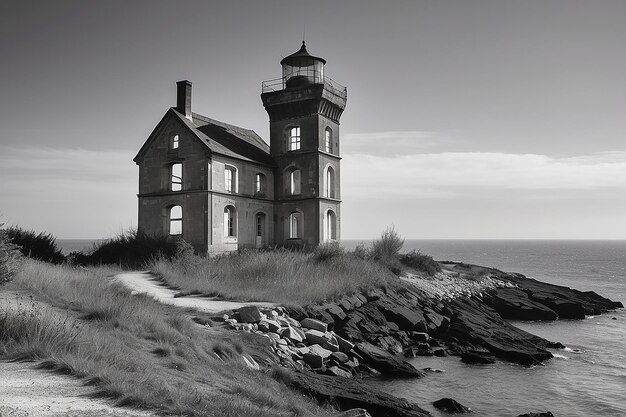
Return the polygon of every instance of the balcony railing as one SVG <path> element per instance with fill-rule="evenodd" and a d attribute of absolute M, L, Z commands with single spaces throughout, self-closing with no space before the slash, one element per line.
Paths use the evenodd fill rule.
<path fill-rule="evenodd" d="M 314 84 L 324 84 L 324 93 L 327 93 L 337 98 L 345 106 L 347 98 L 347 88 L 334 81 L 328 77 L 325 76 L 322 82 L 311 83 Z M 274 92 L 284 90 L 286 87 L 286 78 L 279 78 L 262 82 L 262 93 Z"/>

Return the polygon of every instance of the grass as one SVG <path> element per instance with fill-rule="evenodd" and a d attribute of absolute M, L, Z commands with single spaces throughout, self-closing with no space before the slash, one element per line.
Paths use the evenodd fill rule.
<path fill-rule="evenodd" d="M 188 256 L 171 260 L 161 259 L 154 261 L 147 267 L 162 278 L 169 286 L 179 289 L 185 293 L 199 293 L 246 301 L 251 300 L 303 305 L 328 299 L 347 293 L 356 291 L 363 287 L 386 285 L 389 280 L 395 279 L 388 269 L 376 262 L 368 259 L 362 259 L 336 248 L 324 247 L 317 251 L 308 253 L 297 251 L 278 250 L 272 251 L 250 251 L 208 258 Z"/>
<path fill-rule="evenodd" d="M 260 352 L 251 342 L 237 338 L 254 336 L 210 330 L 193 322 L 189 316 L 174 307 L 161 304 L 147 297 L 131 295 L 126 288 L 113 284 L 108 277 L 116 270 L 109 268 L 74 268 L 64 265 L 58 266 L 27 260 L 15 278 L 15 285 L 32 290 L 41 301 L 18 298 L 0 305 L 0 358 L 40 360 L 40 367 L 76 376 L 95 386 L 99 396 L 113 399 L 120 405 L 132 405 L 158 410 L 167 414 L 195 416 L 283 416 L 328 415 L 326 411 L 307 398 L 289 390 L 265 373 L 251 370 L 245 366 L 240 353 L 246 351 L 254 356 Z"/>
<path fill-rule="evenodd" d="M 1 229 L 4 224 L 0 223 L 0 285 L 9 281 L 10 281 L 17 272 L 21 264 L 21 257 L 18 246 L 12 243 L 10 238 L 5 229 Z"/>

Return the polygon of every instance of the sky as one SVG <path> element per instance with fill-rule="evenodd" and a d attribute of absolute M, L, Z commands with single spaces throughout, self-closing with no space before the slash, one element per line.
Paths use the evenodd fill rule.
<path fill-rule="evenodd" d="M 285 1 L 65 1 L 0 0 L 0 222 L 53 233 L 57 238 L 106 238 L 137 225 L 138 170 L 132 159 L 168 108 L 175 105 L 175 81 L 187 79 L 193 82 L 192 111 L 255 131 L 267 141 L 269 134 L 268 117 L 260 101 L 261 81 L 280 77 L 280 59 L 298 49 L 304 34 L 309 52 L 327 59 L 326 75 L 348 88 L 348 103 L 341 120 L 342 238 L 371 239 L 392 223 L 405 238 L 440 239 L 626 239 L 626 1 L 541 0 Z"/>

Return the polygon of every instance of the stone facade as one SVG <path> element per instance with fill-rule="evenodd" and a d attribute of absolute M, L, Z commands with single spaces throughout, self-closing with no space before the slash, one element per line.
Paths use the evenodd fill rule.
<path fill-rule="evenodd" d="M 304 42 L 300 50 L 282 60 L 283 78 L 263 82 L 262 101 L 270 117 L 270 146 L 252 131 L 202 116 L 191 111 L 191 81 L 177 82 L 177 105 L 166 112 L 134 159 L 139 167 L 138 229 L 153 235 L 178 235 L 193 245 L 198 253 L 221 253 L 238 249 L 270 246 L 307 247 L 340 238 L 340 160 L 339 119 L 346 104 L 346 89 L 324 76 L 324 60 L 307 53 Z"/>

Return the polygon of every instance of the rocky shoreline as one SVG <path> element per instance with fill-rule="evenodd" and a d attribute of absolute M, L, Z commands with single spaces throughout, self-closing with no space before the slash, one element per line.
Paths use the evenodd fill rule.
<path fill-rule="evenodd" d="M 529 366 L 535 365 L 553 357 L 548 348 L 564 348 L 558 341 L 549 341 L 516 328 L 505 320 L 543 320 L 578 319 L 623 307 L 622 303 L 612 301 L 593 292 L 585 292 L 537 281 L 515 273 L 507 273 L 494 269 L 452 262 L 441 262 L 442 272 L 433 277 L 410 273 L 397 283 L 383 288 L 364 289 L 328 302 L 301 307 L 295 306 L 266 310 L 251 306 L 223 318 L 227 326 L 255 334 L 263 338 L 271 357 L 260 355 L 254 359 L 281 365 L 286 368 L 280 378 L 288 385 L 322 401 L 332 403 L 341 410 L 362 408 L 377 416 L 425 416 L 430 414 L 417 405 L 381 392 L 362 382 L 363 378 L 380 375 L 394 377 L 421 377 L 426 374 L 401 358 L 421 355 L 458 356 L 466 363 L 490 363 L 498 359 Z"/>

